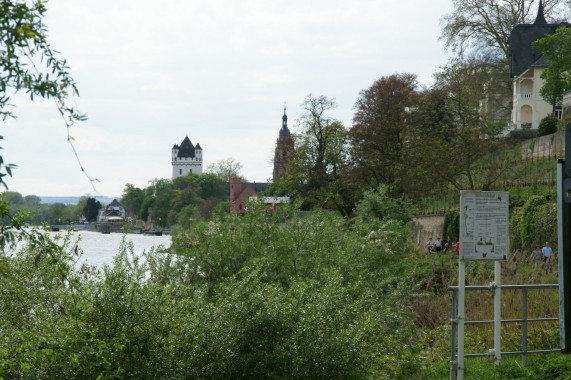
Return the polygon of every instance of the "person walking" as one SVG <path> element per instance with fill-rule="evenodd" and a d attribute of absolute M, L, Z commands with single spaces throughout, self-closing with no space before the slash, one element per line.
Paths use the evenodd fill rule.
<path fill-rule="evenodd" d="M 432 250 L 434 243 L 432 240 L 432 238 L 429 238 L 428 243 L 427 241 L 427 245 L 428 253 L 431 253 L 432 251 Z"/>
<path fill-rule="evenodd" d="M 445 254 L 447 250 L 448 244 L 448 239 L 445 237 L 444 237 L 441 242 L 442 248 L 442 252 Z"/>
<path fill-rule="evenodd" d="M 542 252 L 543 260 L 546 263 L 553 254 L 552 248 L 550 247 L 549 242 L 545 242 L 545 246 L 542 248 Z"/>
<path fill-rule="evenodd" d="M 441 242 L 439 236 L 434 243 L 436 253 L 440 253 L 441 252 L 442 248 Z"/>
<path fill-rule="evenodd" d="M 534 250 L 532 252 L 530 257 L 533 261 L 534 265 L 534 268 L 537 268 L 540 263 L 541 263 L 543 255 L 541 250 L 540 249 L 539 245 L 536 245 Z"/>

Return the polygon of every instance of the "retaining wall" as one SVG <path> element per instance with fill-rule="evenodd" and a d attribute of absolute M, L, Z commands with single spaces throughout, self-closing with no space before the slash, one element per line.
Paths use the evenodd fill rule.
<path fill-rule="evenodd" d="M 521 149 L 522 157 L 541 157 L 562 156 L 565 152 L 565 131 L 559 131 L 554 134 L 538 137 L 521 142 Z"/>
<path fill-rule="evenodd" d="M 437 238 L 443 238 L 444 224 L 445 215 L 428 215 L 426 216 L 419 216 L 414 218 L 408 225 L 410 232 L 410 238 L 416 248 L 422 248 L 426 246 L 427 241 L 432 237 L 434 241 Z"/>

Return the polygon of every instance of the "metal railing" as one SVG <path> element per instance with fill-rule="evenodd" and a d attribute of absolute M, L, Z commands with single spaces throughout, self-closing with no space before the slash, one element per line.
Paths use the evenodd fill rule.
<path fill-rule="evenodd" d="M 522 289 L 522 319 L 511 319 L 501 320 L 502 323 L 522 323 L 522 351 L 501 352 L 501 356 L 508 355 L 522 355 L 522 365 L 525 365 L 528 354 L 532 354 L 560 352 L 560 348 L 555 349 L 531 350 L 527 349 L 527 323 L 529 322 L 559 321 L 559 318 L 527 318 L 527 293 L 528 289 L 559 289 L 559 284 L 532 284 L 528 285 L 500 285 L 501 289 Z M 456 333 L 458 320 L 457 317 L 457 300 L 458 286 L 449 286 L 447 289 L 452 292 L 451 344 L 450 375 L 450 379 L 454 380 L 456 375 L 457 354 L 456 353 Z M 482 290 L 491 290 L 491 286 L 482 285 L 480 286 L 465 286 L 465 291 Z M 493 324 L 494 320 L 486 320 L 482 321 L 465 321 L 464 325 Z M 473 354 L 464 354 L 464 358 L 473 357 L 488 357 L 491 353 L 477 353 Z"/>

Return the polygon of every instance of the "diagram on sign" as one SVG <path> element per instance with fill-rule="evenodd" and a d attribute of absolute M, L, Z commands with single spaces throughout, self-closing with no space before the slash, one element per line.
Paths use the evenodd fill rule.
<path fill-rule="evenodd" d="M 460 259 L 467 260 L 506 260 L 508 249 L 508 192 L 462 191 L 460 199 L 461 206 L 460 219 Z"/>

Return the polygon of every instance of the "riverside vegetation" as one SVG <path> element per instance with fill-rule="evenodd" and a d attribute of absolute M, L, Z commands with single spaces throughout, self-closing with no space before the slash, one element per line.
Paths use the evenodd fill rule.
<path fill-rule="evenodd" d="M 2 255 L 0 265 L 0 377 L 7 378 L 291 378 L 413 378 L 438 379 L 448 377 L 450 298 L 446 286 L 457 284 L 456 258 L 450 254 L 436 256 L 414 250 L 408 238 L 407 213 L 383 191 L 370 191 L 356 209 L 356 217 L 348 220 L 330 212 L 300 213 L 298 204 L 281 207 L 274 215 L 261 205 L 252 204 L 244 217 L 219 211 L 191 228 L 177 231 L 171 247 L 159 247 L 136 258 L 128 242 L 121 245 L 113 265 L 94 270 L 76 269 L 73 264 L 82 252 L 65 232 L 52 241 L 40 229 L 24 235 L 14 230 L 13 238 L 26 240 L 27 245 L 12 255 Z M 522 367 L 516 358 L 504 358 L 500 366 L 477 360 L 467 361 L 466 378 L 569 378 L 571 363 L 568 357 L 554 354 L 528 358 L 528 366 Z M 515 252 L 503 266 L 503 283 L 556 283 L 556 268 L 553 263 L 535 270 L 525 250 Z M 514 244 L 523 237 L 522 221 L 529 217 L 553 229 L 555 225 L 550 203 L 536 205 L 532 214 L 513 210 L 510 230 Z M 529 292 L 529 317 L 557 316 L 557 292 L 542 290 Z M 529 325 L 529 349 L 558 347 L 558 328 L 555 322 Z M 489 293 L 469 295 L 467 302 L 468 319 L 489 319 L 492 314 L 492 301 Z M 470 327 L 466 334 L 467 352 L 484 352 L 492 345 L 489 327 Z M 487 284 L 493 277 L 493 264 L 474 262 L 467 265 L 467 284 Z M 521 294 L 504 291 L 502 313 L 507 319 L 521 314 Z M 513 324 L 502 329 L 503 350 L 516 350 L 521 342 L 520 326 Z"/>
<path fill-rule="evenodd" d="M 488 161 L 506 147 L 498 137 L 504 124 L 481 112 L 481 97 L 501 95 L 512 98 L 506 39 L 514 24 L 532 22 L 531 1 L 509 0 L 504 8 L 491 1 L 453 1 L 454 12 L 443 17 L 443 37 L 452 51 L 461 53 L 435 72 L 436 85 L 421 90 L 415 74 L 404 73 L 381 77 L 358 96 L 354 124 L 348 131 L 327 113 L 336 105 L 331 98 L 309 95 L 302 104 L 301 129 L 285 173 L 269 190 L 274 195 L 288 195 L 298 201 L 273 213 L 253 203 L 244 217 L 225 212 L 218 198 L 216 180 L 180 183 L 158 180 L 146 190 L 127 185 L 123 199 L 142 220 L 152 205 L 157 224 L 179 224 L 171 247 L 156 248 L 137 258 L 128 242 L 120 245 L 114 264 L 96 270 L 76 269 L 74 264 L 82 253 L 69 234 L 51 240 L 42 230 L 22 231 L 23 222 L 34 219 L 25 210 L 38 199 L 25 197 L 19 210 L 10 209 L 10 202 L 0 202 L 0 215 L 8 223 L 0 227 L 0 378 L 74 378 L 199 378 L 216 379 L 239 378 L 413 378 L 440 379 L 448 377 L 450 296 L 445 288 L 457 282 L 455 259 L 450 256 L 430 256 L 411 247 L 406 226 L 410 204 L 452 189 L 499 189 L 501 173 L 519 175 L 506 160 Z M 64 61 L 57 59 L 47 42 L 43 19 L 46 1 L 32 3 L 4 1 L 0 45 L 7 53 L 0 80 L 0 118 L 10 117 L 8 90 L 25 90 L 32 96 L 55 99 L 68 127 L 85 117 L 66 104 L 70 95 L 78 93 Z M 553 204 L 546 199 L 533 199 L 521 209 L 512 208 L 510 223 L 512 253 L 503 270 L 503 283 L 553 283 L 556 279 L 555 263 L 536 269 L 527 261 L 530 242 L 552 241 L 555 219 Z M 504 358 L 498 367 L 476 360 L 466 362 L 466 377 L 476 379 L 505 378 L 570 379 L 571 360 L 562 354 L 530 357 L 525 368 L 515 358 Z M 529 326 L 529 349 L 557 347 L 558 329 L 554 323 Z M 530 316 L 557 314 L 557 293 L 534 290 L 529 297 Z M 491 315 L 491 296 L 482 293 L 467 297 L 468 317 L 478 319 Z M 482 352 L 491 346 L 489 328 L 467 328 L 467 352 Z M 468 283 L 489 283 L 492 265 L 477 262 L 467 265 Z M 519 316 L 520 295 L 504 292 L 502 309 L 506 319 Z M 517 324 L 502 328 L 504 349 L 516 349 L 520 332 Z M 29 72 L 29 61 L 36 57 L 46 57 L 45 73 Z M 0 186 L 13 169 L 0 158 Z M 448 215 L 447 233 L 454 240 L 456 211 Z M 67 211 L 59 205 L 54 220 L 65 219 L 80 207 Z M 563 2 L 555 0 L 545 9 L 556 15 Z M 14 243 L 24 244 L 15 252 L 7 255 L 5 248 Z M 466 55 L 472 47 L 478 58 Z"/>

